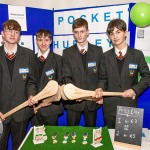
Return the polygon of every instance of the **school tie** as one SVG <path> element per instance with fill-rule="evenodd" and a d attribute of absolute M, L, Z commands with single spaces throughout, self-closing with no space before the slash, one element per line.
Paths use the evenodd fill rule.
<path fill-rule="evenodd" d="M 39 58 L 40 61 L 43 62 L 45 61 L 44 55 L 43 57 L 42 54 Z"/>
<path fill-rule="evenodd" d="M 6 53 L 5 55 L 9 60 L 13 60 L 14 59 L 16 55 L 14 53 L 10 54 Z"/>
<path fill-rule="evenodd" d="M 119 51 L 119 59 L 121 60 L 123 58 L 122 53 L 123 52 Z"/>
<path fill-rule="evenodd" d="M 86 52 L 86 50 L 85 49 L 81 49 L 80 52 L 83 56 Z"/>

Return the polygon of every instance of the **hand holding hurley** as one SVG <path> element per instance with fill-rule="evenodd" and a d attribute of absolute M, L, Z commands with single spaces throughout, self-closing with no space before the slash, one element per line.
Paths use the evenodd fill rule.
<path fill-rule="evenodd" d="M 43 90 L 33 97 L 33 99 L 36 103 L 37 102 L 48 97 L 52 96 L 56 94 L 58 90 L 58 83 L 56 81 L 52 80 L 50 81 L 49 81 Z M 1 116 L 2 121 L 3 120 L 7 117 L 23 108 L 28 106 L 28 100 L 18 106 L 14 108 L 8 112 Z"/>
<path fill-rule="evenodd" d="M 94 100 L 96 101 L 95 95 L 95 91 L 85 90 L 79 88 L 70 83 L 68 85 L 67 83 L 64 87 L 64 93 L 66 97 L 70 100 L 75 100 L 80 98 L 88 100 L 92 100 L 90 101 Z M 122 92 L 103 92 L 102 96 L 122 96 Z"/>
<path fill-rule="evenodd" d="M 48 97 L 50 97 L 56 94 L 58 90 L 58 83 L 56 81 L 52 80 L 48 82 L 44 89 L 31 99 L 34 100 L 36 102 L 37 102 Z M 6 119 L 5 118 L 18 111 L 25 107 L 29 106 L 28 104 L 28 100 L 23 103 L 19 105 L 11 110 L 4 114 L 0 113 L 0 119 L 1 117 L 0 122 L 0 139 L 1 141 L 1 137 L 3 136 L 3 125 L 2 120 Z"/>

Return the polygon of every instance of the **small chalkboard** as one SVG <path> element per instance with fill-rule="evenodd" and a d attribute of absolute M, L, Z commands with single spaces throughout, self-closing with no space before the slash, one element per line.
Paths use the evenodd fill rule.
<path fill-rule="evenodd" d="M 143 123 L 143 114 L 144 110 L 139 108 L 128 107 L 122 106 L 117 106 L 116 123 L 115 132 L 115 136 L 114 141 L 125 143 L 137 146 L 141 146 L 142 129 Z"/>

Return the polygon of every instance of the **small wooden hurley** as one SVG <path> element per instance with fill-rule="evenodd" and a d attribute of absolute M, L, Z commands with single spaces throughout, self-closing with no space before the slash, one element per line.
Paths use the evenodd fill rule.
<path fill-rule="evenodd" d="M 95 91 L 85 90 L 79 88 L 70 83 L 68 85 L 67 83 L 64 87 L 64 93 L 66 97 L 70 100 L 74 100 L 82 98 L 83 99 L 90 100 L 94 101 L 92 100 L 96 100 L 95 95 Z M 122 92 L 103 92 L 103 96 L 122 96 Z"/>

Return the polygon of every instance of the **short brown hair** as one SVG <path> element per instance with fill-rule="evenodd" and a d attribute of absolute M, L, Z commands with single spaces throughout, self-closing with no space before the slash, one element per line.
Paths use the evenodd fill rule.
<path fill-rule="evenodd" d="M 42 36 L 47 37 L 51 39 L 52 39 L 52 35 L 50 31 L 45 29 L 41 29 L 37 31 L 36 34 L 36 38 L 41 38 Z"/>
<path fill-rule="evenodd" d="M 114 19 L 110 21 L 107 27 L 107 34 L 110 35 L 111 31 L 112 33 L 115 27 L 120 30 L 125 32 L 127 29 L 125 21 L 121 19 Z"/>
<path fill-rule="evenodd" d="M 72 30 L 74 30 L 76 28 L 83 27 L 84 26 L 88 31 L 88 23 L 85 19 L 81 18 L 77 18 L 76 21 L 75 19 L 72 25 Z"/>
<path fill-rule="evenodd" d="M 15 20 L 11 19 L 6 21 L 2 24 L 2 30 L 7 29 L 12 30 L 21 31 L 21 27 L 20 24 Z"/>

